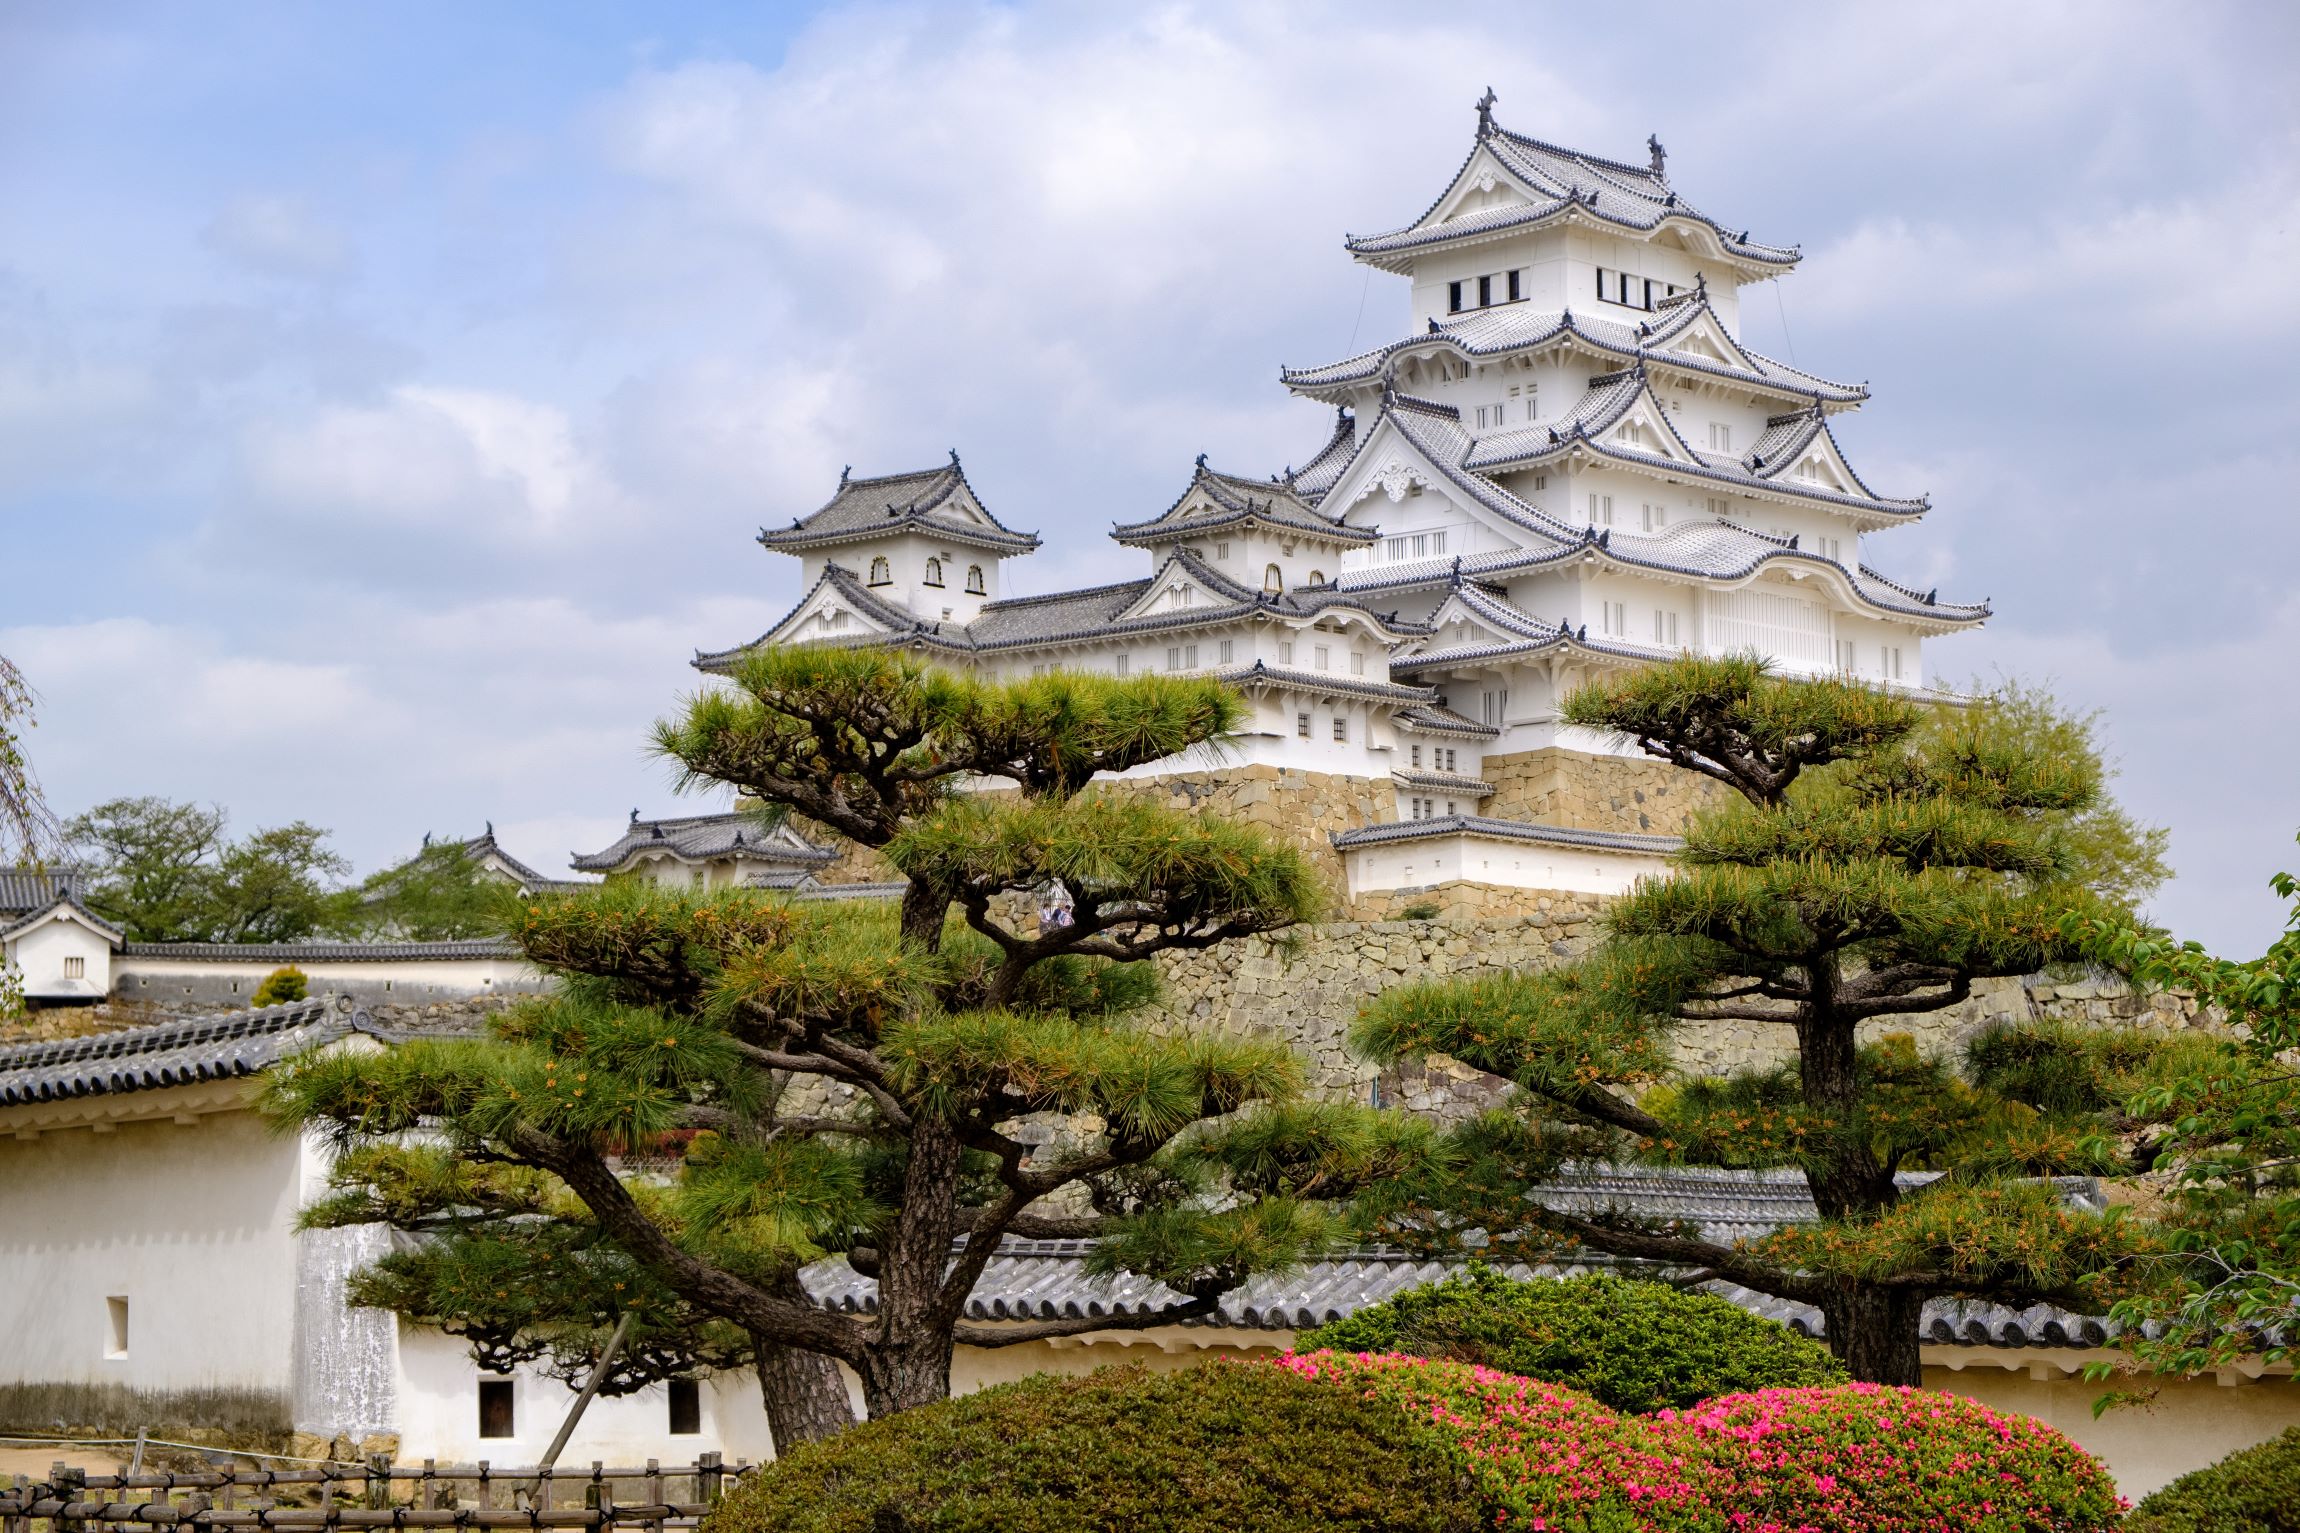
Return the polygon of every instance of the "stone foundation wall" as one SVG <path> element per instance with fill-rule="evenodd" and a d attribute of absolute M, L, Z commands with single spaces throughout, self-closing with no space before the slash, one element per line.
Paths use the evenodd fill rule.
<path fill-rule="evenodd" d="M 1695 814 L 1731 791 L 1714 780 L 1653 759 L 1595 755 L 1551 746 L 1536 750 L 1484 758 L 1480 774 L 1496 788 L 1480 812 L 1495 818 L 1526 820 L 1563 827 L 1657 834 L 1681 834 Z"/>
<path fill-rule="evenodd" d="M 1312 1089 L 1321 1095 L 1397 1105 L 1452 1118 L 1489 1105 L 1506 1091 L 1503 1084 L 1441 1057 L 1421 1067 L 1377 1067 L 1354 1056 L 1347 1045 L 1348 1028 L 1369 1000 L 1395 984 L 1517 970 L 1536 971 L 1581 954 L 1598 938 L 1602 901 L 1594 897 L 1450 885 L 1398 898 L 1441 903 L 1484 895 L 1525 895 L 1535 907 L 1526 913 L 1484 918 L 1445 914 L 1436 919 L 1333 922 L 1199 952 L 1161 955 L 1156 959 L 1165 991 L 1153 1029 L 1199 1029 L 1281 1039 L 1308 1056 Z M 1876 1023 L 1865 1036 L 1908 1032 L 1926 1052 L 1951 1052 L 1989 1022 L 2055 1018 L 2088 1025 L 2177 1029 L 2200 1025 L 2193 1001 L 2173 995 L 2138 996 L 2114 976 L 2049 974 L 1976 982 L 1974 996 L 1957 1008 Z M 1743 1022 L 1687 1023 L 1679 1034 L 1678 1063 L 1689 1072 L 1720 1073 L 1792 1059 L 1795 1052 L 1786 1029 Z"/>

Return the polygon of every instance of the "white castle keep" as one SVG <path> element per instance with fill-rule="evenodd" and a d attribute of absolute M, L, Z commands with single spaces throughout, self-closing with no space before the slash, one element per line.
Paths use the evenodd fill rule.
<path fill-rule="evenodd" d="M 1595 673 L 1679 653 L 1763 652 L 1785 673 L 1842 672 L 1883 688 L 1921 689 L 1925 637 L 1979 625 L 1989 612 L 1896 582 L 1869 565 L 1864 538 L 1922 517 L 1928 500 L 1877 494 L 1854 472 L 1829 423 L 1869 398 L 1865 385 L 1831 381 L 1750 350 L 1738 339 L 1742 288 L 1792 271 L 1800 257 L 1703 213 L 1671 187 L 1658 141 L 1644 166 L 1598 157 L 1508 132 L 1494 121 L 1489 91 L 1466 159 L 1430 207 L 1403 229 L 1344 242 L 1355 259 L 1409 281 L 1412 324 L 1406 337 L 1333 364 L 1282 371 L 1285 388 L 1335 408 L 1333 432 L 1297 466 L 1257 477 L 1198 465 L 1174 503 L 1110 533 L 1149 556 L 1143 578 L 1089 589 L 1006 597 L 1004 565 L 1040 544 L 997 520 L 958 463 L 841 483 L 825 506 L 758 539 L 803 561 L 805 596 L 757 642 L 894 645 L 992 676 L 1065 669 L 1206 674 L 1240 685 L 1253 705 L 1248 731 L 1217 759 L 1173 761 L 1173 773 L 1263 769 L 1389 785 L 1378 814 L 1333 836 L 1353 894 L 1459 880 L 1609 893 L 1656 865 L 1672 842 L 1628 794 L 1568 791 L 1577 766 L 1625 785 L 1677 775 L 1557 721 L 1559 700 Z M 703 670 L 724 670 L 742 648 L 697 656 Z"/>

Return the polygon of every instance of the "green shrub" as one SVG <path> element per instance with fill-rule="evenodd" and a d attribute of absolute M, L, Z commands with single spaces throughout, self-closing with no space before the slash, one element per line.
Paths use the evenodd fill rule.
<path fill-rule="evenodd" d="M 308 995 L 308 975 L 291 965 L 275 970 L 264 979 L 252 997 L 251 1006 L 262 1007 L 301 1001 Z"/>
<path fill-rule="evenodd" d="M 2138 1533 L 2300 1533 L 2300 1427 L 2293 1427 L 2270 1441 L 2236 1452 L 2210 1466 L 2188 1474 L 2141 1501 L 2127 1519 L 2126 1527 Z"/>
<path fill-rule="evenodd" d="M 1690 1405 L 1721 1394 L 1839 1383 L 1846 1373 L 1825 1348 L 1714 1296 L 1605 1275 L 1520 1282 L 1474 1266 L 1439 1284 L 1419 1288 L 1297 1337 L 1298 1350 L 1406 1354 L 1480 1365 L 1582 1391 L 1614 1410 L 1641 1414 Z"/>
<path fill-rule="evenodd" d="M 1456 1458 L 1434 1427 L 1409 1420 L 1396 1405 L 1314 1383 L 1273 1367 L 1219 1364 L 1162 1376 L 1134 1367 L 1104 1369 L 1086 1377 L 1040 1376 L 870 1422 L 796 1451 L 747 1479 L 704 1523 L 703 1533 L 1245 1533 L 1344 1533 L 1348 1530 L 1463 1533 L 1479 1524 Z"/>
<path fill-rule="evenodd" d="M 1401 918 L 1408 921 L 1424 921 L 1436 919 L 1441 914 L 1439 905 L 1431 902 L 1417 902 L 1408 905 L 1400 912 Z"/>

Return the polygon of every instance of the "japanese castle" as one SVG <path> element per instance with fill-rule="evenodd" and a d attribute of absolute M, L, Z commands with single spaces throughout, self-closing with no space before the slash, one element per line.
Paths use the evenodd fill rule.
<path fill-rule="evenodd" d="M 1501 128 L 1488 92 L 1465 160 L 1427 210 L 1398 230 L 1344 241 L 1351 256 L 1410 285 L 1410 324 L 1404 337 L 1336 363 L 1281 371 L 1286 389 L 1333 408 L 1331 432 L 1279 472 L 1231 472 L 1199 460 L 1170 506 L 1114 525 L 1111 537 L 1146 554 L 1142 578 L 1088 589 L 1008 597 L 1006 565 L 1040 543 L 1000 522 L 958 461 L 876 478 L 845 475 L 827 504 L 758 539 L 803 561 L 805 596 L 757 642 L 898 645 L 941 661 L 1007 677 L 1063 669 L 1203 673 L 1240 685 L 1255 708 L 1247 733 L 1216 761 L 1175 760 L 1175 774 L 1267 770 L 1388 785 L 1373 801 L 1395 809 L 1333 836 L 1353 894 L 1462 880 L 1610 893 L 1659 863 L 1695 797 L 1684 785 L 1659 820 L 1650 810 L 1682 775 L 1556 721 L 1559 699 L 1594 673 L 1678 653 L 1759 650 L 1789 673 L 1841 672 L 1885 688 L 1921 688 L 1923 639 L 1980 624 L 1989 610 L 1900 584 L 1870 565 L 1865 538 L 1921 518 L 1929 502 L 1872 490 L 1839 447 L 1830 419 L 1867 401 L 1867 386 L 1820 377 L 1751 350 L 1739 340 L 1742 290 L 1793 270 L 1801 256 L 1703 212 L 1671 186 L 1658 140 L 1642 165 L 1566 149 Z M 725 670 L 741 648 L 696 656 L 703 670 Z"/>

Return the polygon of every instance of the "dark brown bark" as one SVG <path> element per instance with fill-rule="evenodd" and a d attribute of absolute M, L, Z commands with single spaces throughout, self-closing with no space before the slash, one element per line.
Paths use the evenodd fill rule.
<path fill-rule="evenodd" d="M 879 1252 L 879 1310 L 875 1334 L 857 1363 L 870 1419 L 947 1397 L 953 1326 L 963 1305 L 946 1303 L 945 1275 L 958 1225 L 958 1189 L 963 1145 L 954 1126 L 924 1110 L 915 1117 L 898 1218 Z"/>
<path fill-rule="evenodd" d="M 900 906 L 900 930 L 903 941 L 928 952 L 939 951 L 944 921 L 949 902 L 944 893 L 914 880 L 905 892 Z"/>
<path fill-rule="evenodd" d="M 1922 1382 L 1919 1328 L 1924 1297 L 1918 1290 L 1880 1287 L 1847 1280 L 1821 1301 L 1829 1347 L 1857 1382 L 1918 1387 Z"/>
<path fill-rule="evenodd" d="M 853 1424 L 855 1419 L 845 1379 L 833 1359 L 784 1345 L 761 1333 L 752 1333 L 756 1370 L 777 1456 L 799 1445 L 825 1439 Z"/>

